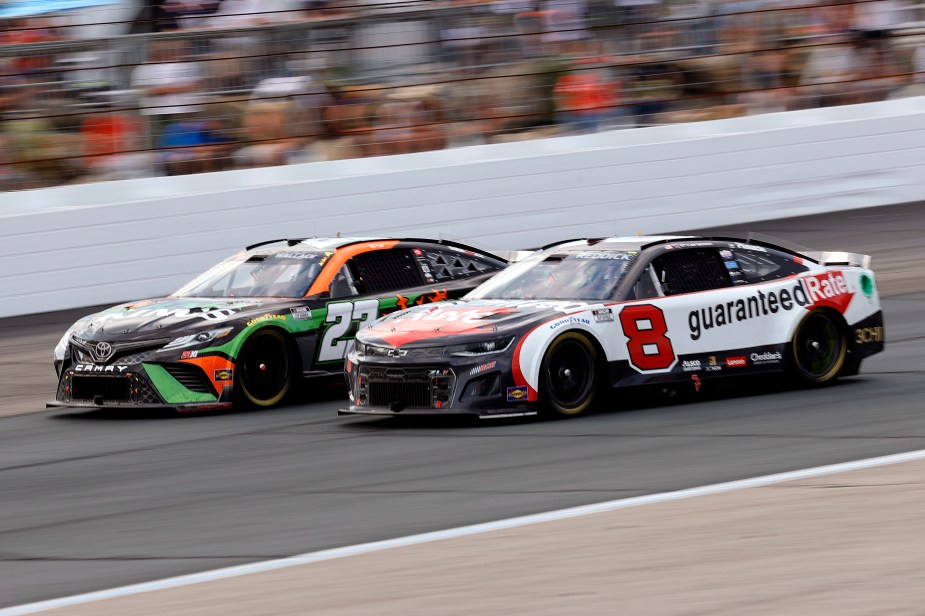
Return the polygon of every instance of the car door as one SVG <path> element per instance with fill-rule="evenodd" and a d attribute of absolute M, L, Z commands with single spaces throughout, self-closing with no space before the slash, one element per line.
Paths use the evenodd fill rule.
<path fill-rule="evenodd" d="M 410 248 L 394 247 L 362 252 L 353 256 L 343 264 L 331 280 L 329 287 L 330 299 L 327 303 L 325 321 L 321 330 L 316 355 L 316 363 L 319 367 L 338 366 L 344 359 L 350 342 L 359 330 L 372 324 L 378 317 L 399 307 L 397 298 L 401 290 L 422 286 L 426 280 Z"/>
<path fill-rule="evenodd" d="M 710 298 L 717 294 L 735 294 L 736 290 L 729 267 L 716 246 L 703 246 L 691 248 L 678 248 L 667 246 L 645 266 L 630 284 L 626 299 L 631 300 L 620 307 L 617 322 L 622 331 L 622 343 L 625 347 L 625 356 L 629 367 L 620 380 L 624 385 L 658 381 L 689 379 L 689 372 L 698 371 L 709 361 L 705 348 L 698 340 L 700 336 L 692 336 L 689 318 L 693 306 L 711 303 Z"/>

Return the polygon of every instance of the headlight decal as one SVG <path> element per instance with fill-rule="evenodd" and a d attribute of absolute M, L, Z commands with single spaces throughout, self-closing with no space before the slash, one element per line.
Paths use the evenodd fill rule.
<path fill-rule="evenodd" d="M 219 329 L 201 332 L 180 337 L 173 340 L 163 347 L 162 350 L 172 350 L 199 345 L 204 345 L 213 341 L 229 335 L 233 330 L 232 326 Z"/>
<path fill-rule="evenodd" d="M 444 354 L 449 356 L 466 357 L 488 355 L 502 352 L 508 349 L 514 340 L 515 336 L 506 336 L 504 337 L 480 341 L 457 345 L 453 345 L 445 347 Z"/>

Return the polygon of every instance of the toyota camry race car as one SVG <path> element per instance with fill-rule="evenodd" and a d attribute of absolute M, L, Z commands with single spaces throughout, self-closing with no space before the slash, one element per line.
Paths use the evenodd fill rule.
<path fill-rule="evenodd" d="M 421 239 L 284 239 L 253 245 L 213 267 L 170 296 L 120 305 L 79 320 L 62 337 L 55 350 L 55 367 L 59 378 L 56 399 L 48 405 L 80 407 L 167 407 L 183 410 L 206 410 L 242 405 L 269 407 L 283 400 L 298 378 L 342 374 L 347 344 L 358 329 L 372 323 L 379 316 L 398 309 L 459 297 L 507 265 L 500 257 L 452 242 Z"/>
<path fill-rule="evenodd" d="M 690 237 L 626 237 L 564 242 L 548 246 L 509 267 L 459 301 L 416 307 L 388 315 L 360 333 L 346 360 L 351 406 L 340 413 L 380 415 L 411 414 L 469 414 L 506 417 L 546 411 L 554 415 L 579 415 L 614 388 L 651 384 L 685 384 L 699 391 L 702 383 L 714 378 L 782 370 L 804 383 L 817 385 L 858 372 L 863 359 L 884 349 L 883 318 L 868 256 L 843 253 L 800 253 L 767 243 Z"/>

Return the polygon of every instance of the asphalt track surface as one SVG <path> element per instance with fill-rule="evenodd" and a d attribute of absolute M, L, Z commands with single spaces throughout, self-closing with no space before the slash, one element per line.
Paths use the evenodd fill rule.
<path fill-rule="evenodd" d="M 335 417 L 341 392 L 334 386 L 320 392 L 324 400 L 270 411 L 211 415 L 125 414 L 60 410 L 0 418 L 0 607 L 231 565 L 578 505 L 925 448 L 925 273 L 925 207 L 915 205 L 766 223 L 748 227 L 822 249 L 848 248 L 873 254 L 886 312 L 887 351 L 865 363 L 862 375 L 819 390 L 792 389 L 776 378 L 747 382 L 733 390 L 705 387 L 701 394 L 669 399 L 651 397 L 620 400 L 620 410 L 565 421 L 441 422 Z M 0 320 L 0 413 L 38 411 L 54 389 L 47 357 L 72 314 L 58 314 Z"/>

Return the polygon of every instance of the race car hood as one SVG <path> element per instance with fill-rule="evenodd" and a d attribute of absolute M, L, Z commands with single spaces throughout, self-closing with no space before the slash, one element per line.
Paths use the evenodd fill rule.
<path fill-rule="evenodd" d="M 160 338 L 212 329 L 235 322 L 252 315 L 260 315 L 287 304 L 295 304 L 295 300 L 264 298 L 245 298 L 235 299 L 213 298 L 185 298 L 167 297 L 123 304 L 89 316 L 82 320 L 78 335 L 88 339 L 107 339 Z"/>
<path fill-rule="evenodd" d="M 523 300 L 462 300 L 434 305 L 420 306 L 394 313 L 378 321 L 371 327 L 361 331 L 357 337 L 361 342 L 399 347 L 430 347 L 459 342 L 458 338 L 463 338 L 467 341 L 485 338 L 496 338 L 508 333 L 514 334 L 530 329 L 539 324 L 575 312 L 587 309 L 589 305 L 583 302 Z"/>

